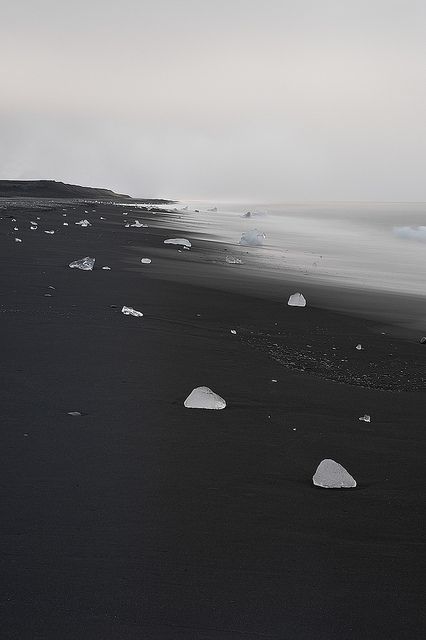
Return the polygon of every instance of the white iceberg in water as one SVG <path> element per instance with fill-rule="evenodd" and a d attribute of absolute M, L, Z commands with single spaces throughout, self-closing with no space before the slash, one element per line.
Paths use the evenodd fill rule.
<path fill-rule="evenodd" d="M 243 264 L 243 261 L 240 259 L 236 257 L 227 255 L 225 258 L 226 263 L 229 264 Z"/>
<path fill-rule="evenodd" d="M 170 238 L 172 239 L 168 239 L 164 240 L 164 244 L 170 244 L 177 245 L 185 247 L 189 249 L 192 246 L 190 241 L 184 238 Z"/>
<path fill-rule="evenodd" d="M 149 264 L 153 261 L 149 258 L 142 258 L 141 261 L 141 263 L 145 264 Z"/>
<path fill-rule="evenodd" d="M 324 459 L 319 465 L 313 477 L 313 485 L 324 488 L 353 488 L 357 486 L 355 479 L 353 478 L 343 466 L 331 459 Z"/>
<path fill-rule="evenodd" d="M 194 389 L 189 395 L 184 402 L 184 406 L 187 408 L 196 408 L 214 410 L 224 409 L 226 406 L 226 401 L 220 396 L 212 391 L 210 388 L 202 386 Z"/>
<path fill-rule="evenodd" d="M 400 238 L 426 242 L 426 226 L 422 226 L 412 227 L 406 226 L 404 227 L 394 227 L 393 234 Z"/>
<path fill-rule="evenodd" d="M 369 423 L 371 422 L 371 418 L 370 415 L 366 414 L 363 416 L 359 417 L 359 421 L 363 421 Z"/>
<path fill-rule="evenodd" d="M 84 219 L 77 222 L 74 224 L 84 227 L 92 226 L 90 222 L 86 219 Z"/>
<path fill-rule="evenodd" d="M 241 238 L 238 244 L 245 246 L 262 246 L 267 236 L 263 233 L 256 229 L 254 229 L 242 233 Z"/>
<path fill-rule="evenodd" d="M 298 292 L 291 295 L 290 296 L 288 300 L 288 306 L 306 307 L 306 300 L 304 296 L 300 293 Z"/>
<path fill-rule="evenodd" d="M 134 309 L 131 307 L 123 306 L 122 309 L 122 313 L 125 315 L 131 315 L 137 317 L 143 317 L 143 313 Z"/>
<path fill-rule="evenodd" d="M 69 265 L 70 268 L 77 268 L 83 270 L 93 270 L 93 269 L 95 262 L 95 258 L 87 257 L 71 262 Z"/>

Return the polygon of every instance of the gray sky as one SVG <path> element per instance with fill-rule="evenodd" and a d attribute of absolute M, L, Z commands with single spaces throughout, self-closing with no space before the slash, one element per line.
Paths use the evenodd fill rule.
<path fill-rule="evenodd" d="M 422 0 L 120 0 L 20 0 L 5 2 L 0 9 L 0 178 L 48 178 L 112 188 L 135 195 L 226 200 L 282 201 L 314 200 L 426 200 L 426 2 Z"/>

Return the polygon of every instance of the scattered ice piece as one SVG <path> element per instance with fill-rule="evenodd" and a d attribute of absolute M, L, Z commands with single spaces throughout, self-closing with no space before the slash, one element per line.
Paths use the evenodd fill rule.
<path fill-rule="evenodd" d="M 72 412 L 68 412 L 68 415 L 75 417 L 80 416 L 82 416 L 81 412 L 75 411 L 70 411 Z"/>
<path fill-rule="evenodd" d="M 38 226 L 38 223 L 34 221 L 30 221 L 30 224 L 34 226 Z"/>
<path fill-rule="evenodd" d="M 225 258 L 226 263 L 231 264 L 243 264 L 243 261 L 239 258 L 232 256 L 228 256 L 228 254 Z"/>
<path fill-rule="evenodd" d="M 237 334 L 236 330 L 232 329 L 230 330 L 231 334 L 236 335 Z"/>
<path fill-rule="evenodd" d="M 274 383 L 277 383 L 279 381 L 276 379 L 272 379 L 273 384 Z"/>
<path fill-rule="evenodd" d="M 44 233 L 49 234 L 53 234 L 56 232 L 53 230 L 44 230 Z"/>
<path fill-rule="evenodd" d="M 300 293 L 298 292 L 291 295 L 290 296 L 288 302 L 288 306 L 292 306 L 305 307 L 306 305 L 306 300 L 304 296 Z"/>
<path fill-rule="evenodd" d="M 18 243 L 22 243 L 22 239 L 15 237 L 15 242 Z"/>
<path fill-rule="evenodd" d="M 426 344 L 426 337 L 422 337 L 419 342 L 421 343 L 419 344 Z"/>
<path fill-rule="evenodd" d="M 19 228 L 18 227 L 14 227 L 14 231 L 19 231 Z"/>
<path fill-rule="evenodd" d="M 359 418 L 360 421 L 363 421 L 369 423 L 371 422 L 371 418 L 370 415 L 366 414 L 364 416 L 360 417 Z"/>
<path fill-rule="evenodd" d="M 63 222 L 63 226 L 69 226 L 69 223 L 67 222 Z"/>
<path fill-rule="evenodd" d="M 203 386 L 194 389 L 189 395 L 184 402 L 184 406 L 187 408 L 194 408 L 218 410 L 226 408 L 226 401 L 220 396 L 215 393 L 208 387 Z"/>
<path fill-rule="evenodd" d="M 39 228 L 36 226 L 30 226 L 30 230 L 36 230 Z"/>
<path fill-rule="evenodd" d="M 190 241 L 184 238 L 170 238 L 172 239 L 168 239 L 164 240 L 164 244 L 168 244 L 179 245 L 185 247 L 189 249 L 192 246 Z"/>
<path fill-rule="evenodd" d="M 213 207 L 206 210 L 209 212 L 217 212 L 217 207 Z"/>
<path fill-rule="evenodd" d="M 53 290 L 57 290 L 56 289 L 54 286 L 50 285 L 48 285 L 48 288 Z"/>
<path fill-rule="evenodd" d="M 254 229 L 242 233 L 241 238 L 239 242 L 240 245 L 249 246 L 259 246 L 263 245 L 265 238 L 266 240 L 266 235 L 262 232 L 256 229 Z"/>
<path fill-rule="evenodd" d="M 85 227 L 92 226 L 90 222 L 86 219 L 83 219 L 78 222 L 74 223 L 77 225 L 81 225 L 79 226 Z"/>
<path fill-rule="evenodd" d="M 124 226 L 126 227 L 124 228 L 129 228 L 130 227 L 130 223 L 126 223 Z"/>
<path fill-rule="evenodd" d="M 153 261 L 149 258 L 142 258 L 141 261 L 141 263 L 145 264 L 149 264 Z"/>
<path fill-rule="evenodd" d="M 105 217 L 100 216 L 101 221 L 102 220 L 105 220 Z"/>
<path fill-rule="evenodd" d="M 107 266 L 103 266 L 102 269 L 105 270 L 111 270 L 111 267 Z"/>
<path fill-rule="evenodd" d="M 142 317 L 143 315 L 143 313 L 134 309 L 131 307 L 123 306 L 122 309 L 122 313 L 125 315 L 131 315 L 137 317 Z"/>
<path fill-rule="evenodd" d="M 52 294 L 48 293 L 44 294 L 45 297 L 52 297 Z"/>
<path fill-rule="evenodd" d="M 362 346 L 361 344 L 357 344 L 356 347 L 357 350 L 362 350 Z"/>
<path fill-rule="evenodd" d="M 93 270 L 93 269 L 95 262 L 95 258 L 92 258 L 87 256 L 87 257 L 71 262 L 69 265 L 70 268 L 77 268 L 83 270 Z"/>
<path fill-rule="evenodd" d="M 351 476 L 345 468 L 333 460 L 329 459 L 324 459 L 319 465 L 313 477 L 313 485 L 324 488 L 352 488 L 357 486 L 355 479 Z"/>
<path fill-rule="evenodd" d="M 135 227 L 139 228 L 144 227 L 148 227 L 148 225 L 143 223 L 138 220 L 135 220 L 134 224 L 130 225 L 131 227 Z"/>

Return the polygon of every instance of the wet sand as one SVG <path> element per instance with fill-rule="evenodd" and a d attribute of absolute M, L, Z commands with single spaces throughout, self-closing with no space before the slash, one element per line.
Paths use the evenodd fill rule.
<path fill-rule="evenodd" d="M 190 253 L 162 245 L 165 238 L 190 235 L 167 230 L 166 216 L 153 212 L 127 216 L 147 221 L 149 228 L 124 228 L 123 207 L 59 203 L 48 210 L 0 210 L 2 355 L 1 360 L 2 451 L 1 602 L 2 634 L 6 638 L 225 640 L 232 638 L 284 640 L 346 638 L 402 639 L 424 637 L 424 573 L 420 562 L 424 548 L 424 390 L 406 391 L 421 388 L 426 350 L 413 336 L 355 316 L 312 307 L 296 310 L 286 306 L 286 280 L 282 280 L 283 299 L 255 286 L 231 265 L 232 276 L 218 277 L 224 248 L 195 240 Z M 344 465 L 359 483 L 355 491 L 332 491 L 313 488 L 311 478 L 322 458 L 332 458 Z M 184 409 L 182 400 L 199 385 L 207 385 L 227 400 L 227 409 L 219 412 Z M 96 257 L 96 269 L 90 273 L 67 268 L 69 262 L 87 255 Z M 144 312 L 144 318 L 126 317 L 120 311 L 124 304 Z M 71 223 L 87 217 L 94 226 L 84 229 Z M 38 231 L 27 230 L 35 214 L 41 217 Z M 337 358 L 342 376 L 329 379 Z M 387 390 L 383 380 L 394 381 L 398 370 L 399 382 Z M 363 414 L 371 414 L 371 424 L 358 421 Z M 139 264 L 142 257 L 152 257 L 151 265 Z M 82 417 L 67 416 L 68 411 L 81 411 Z"/>

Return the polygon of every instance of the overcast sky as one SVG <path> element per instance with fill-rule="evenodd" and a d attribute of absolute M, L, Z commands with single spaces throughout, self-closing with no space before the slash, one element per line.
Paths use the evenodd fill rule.
<path fill-rule="evenodd" d="M 132 195 L 269 202 L 305 200 L 426 200 L 426 1 L 420 0 L 75 0 L 16 0 L 2 3 L 0 19 L 0 178 L 21 179 L 49 178 L 88 185 L 110 187 Z"/>

